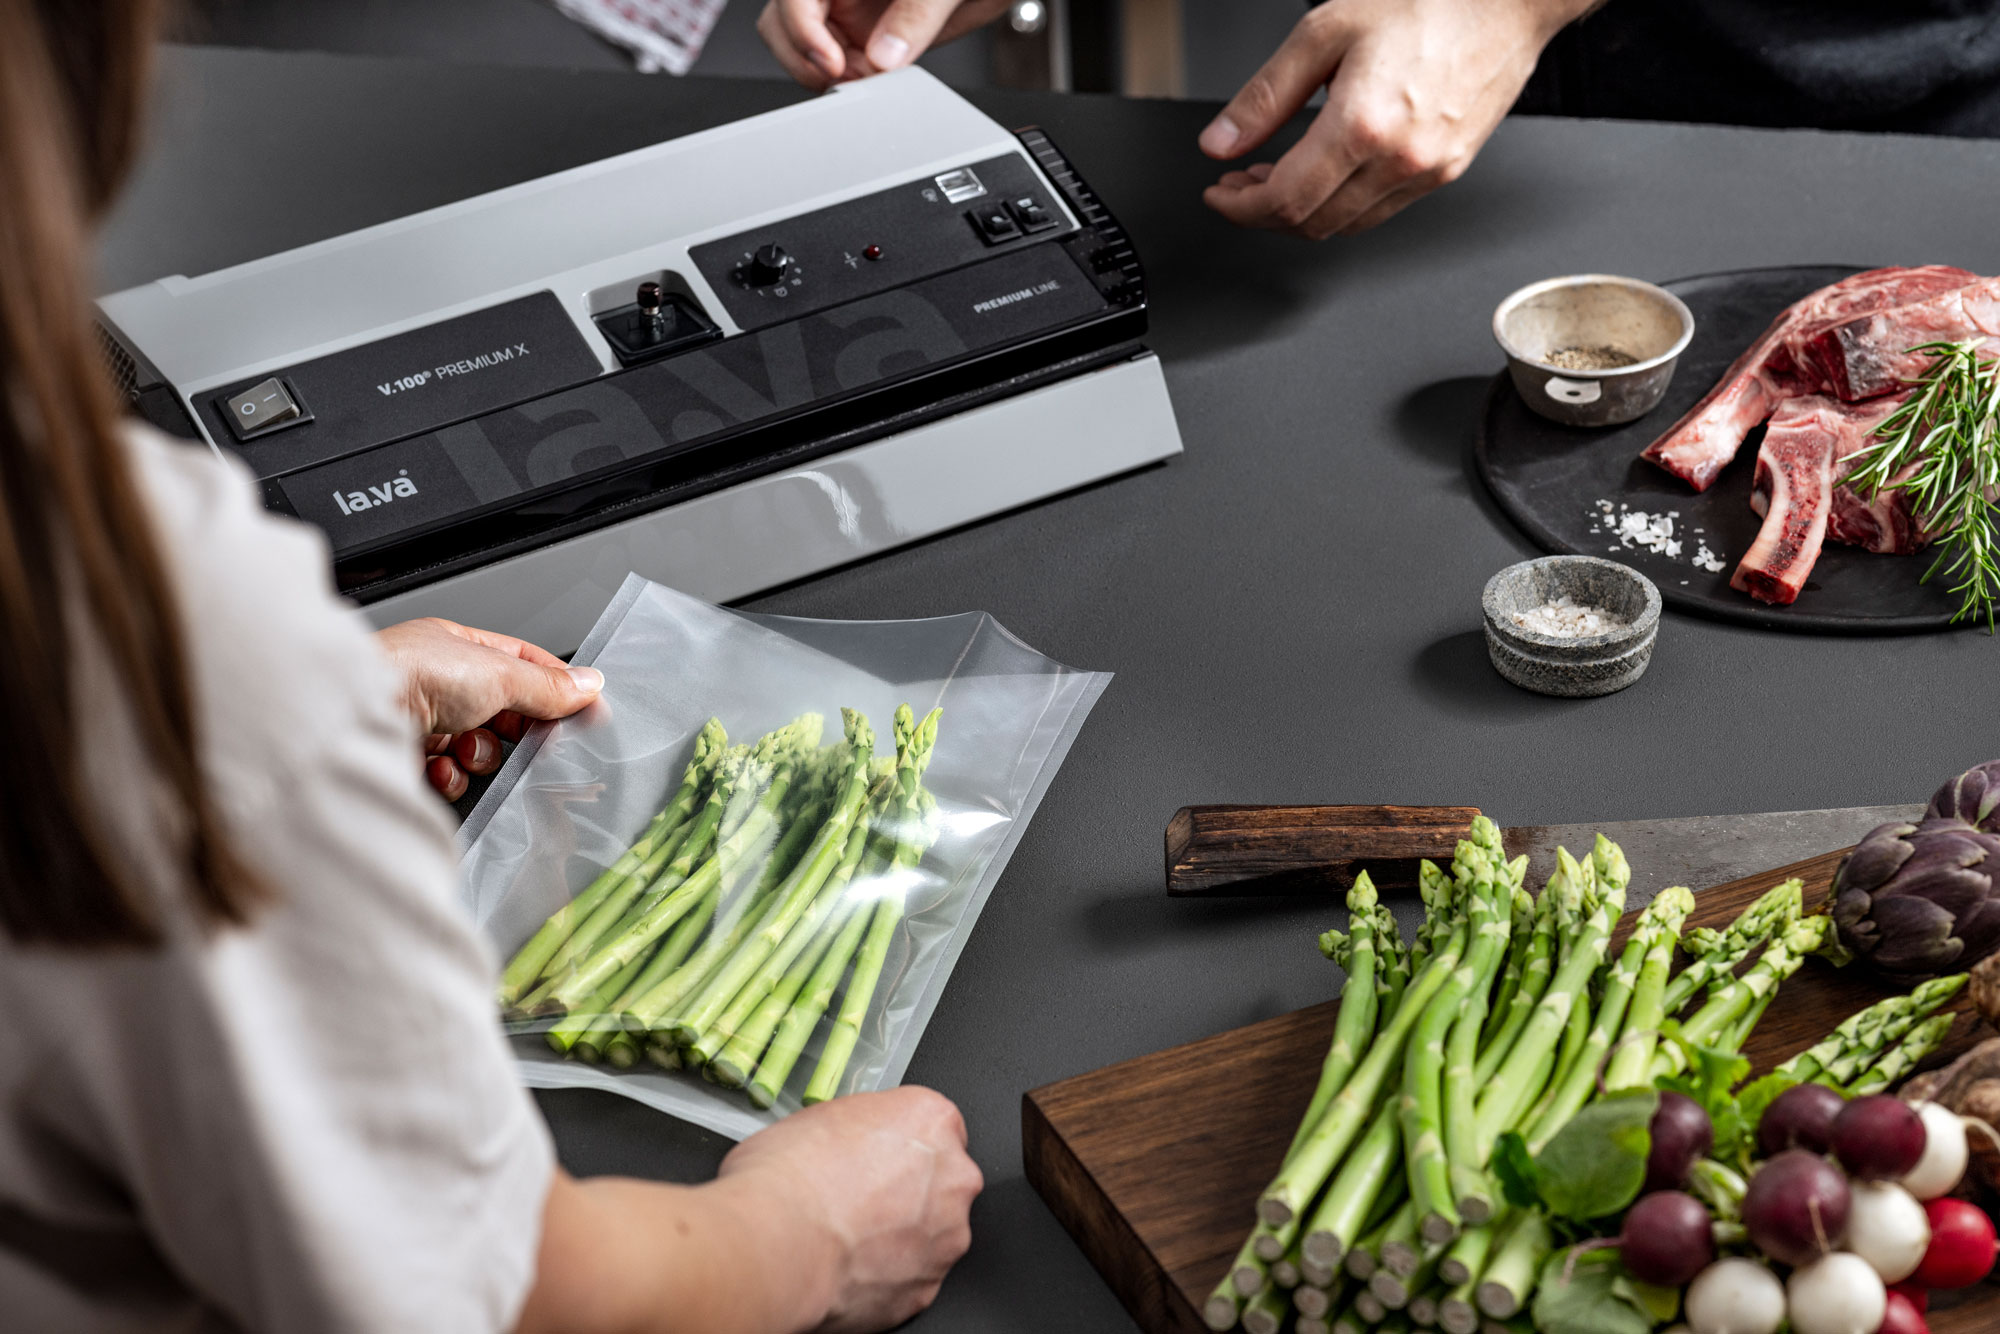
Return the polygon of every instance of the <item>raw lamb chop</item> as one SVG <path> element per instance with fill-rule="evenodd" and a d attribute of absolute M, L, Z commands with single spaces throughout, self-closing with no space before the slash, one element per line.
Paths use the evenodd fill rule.
<path fill-rule="evenodd" d="M 1813 379 L 1844 401 L 1859 401 L 1896 390 L 1905 380 L 1917 378 L 1927 365 L 1928 357 L 1910 349 L 1932 342 L 1979 337 L 2000 337 L 2000 279 L 1984 279 L 1916 301 L 1862 315 L 1814 330 L 1798 348 L 1798 359 Z"/>
<path fill-rule="evenodd" d="M 1790 605 L 1803 587 L 1827 538 L 1879 552 L 1912 552 L 1929 540 L 1910 512 L 1905 493 L 1885 490 L 1869 502 L 1843 483 L 1851 456 L 1868 445 L 1878 424 L 1901 402 L 1901 397 L 1848 405 L 1820 394 L 1787 400 L 1773 413 L 1757 458 L 1751 505 L 1765 518 L 1761 530 L 1732 577 L 1732 587 L 1773 605 Z"/>
<path fill-rule="evenodd" d="M 1932 299 L 1978 281 L 1970 271 L 1947 266 L 1876 269 L 1858 274 L 1813 293 L 1782 312 L 1760 338 L 1738 358 L 1708 396 L 1647 449 L 1642 456 L 1684 479 L 1698 491 L 1706 490 L 1736 454 L 1748 433 L 1773 413 L 1781 402 L 1822 389 L 1821 370 L 1800 358 L 1823 331 L 1847 325 L 1864 317 Z"/>

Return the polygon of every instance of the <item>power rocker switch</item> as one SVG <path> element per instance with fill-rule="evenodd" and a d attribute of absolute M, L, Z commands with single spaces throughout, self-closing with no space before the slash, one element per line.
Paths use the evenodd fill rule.
<path fill-rule="evenodd" d="M 303 415 L 302 409 L 282 380 L 272 377 L 227 400 L 228 416 L 232 429 L 239 440 L 248 440 L 280 427 L 300 420 Z"/>

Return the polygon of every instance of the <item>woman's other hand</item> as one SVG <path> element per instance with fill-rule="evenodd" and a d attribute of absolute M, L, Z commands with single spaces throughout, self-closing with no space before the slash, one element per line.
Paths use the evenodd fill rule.
<path fill-rule="evenodd" d="M 970 1246 L 969 1208 L 985 1183 L 968 1154 L 966 1128 L 956 1105 L 935 1091 L 909 1086 L 882 1092 L 845 1096 L 800 1111 L 742 1142 L 722 1162 L 718 1184 L 756 1182 L 761 1189 L 776 1191 L 803 1234 L 794 1243 L 824 1261 L 830 1281 L 821 1329 L 832 1331 L 873 1331 L 898 1325 L 930 1306 L 950 1268 Z"/>
<path fill-rule="evenodd" d="M 1325 0 L 1300 20 L 1280 48 L 1201 134 L 1199 147 L 1213 159 L 1235 159 L 1260 147 L 1324 86 L 1327 99 L 1299 142 L 1275 161 L 1225 173 L 1203 196 L 1207 205 L 1240 225 L 1288 232 L 1315 240 L 1367 230 L 1464 172 L 1519 95 L 1545 46 L 1564 25 L 1593 6 L 1594 0 Z"/>
<path fill-rule="evenodd" d="M 984 1181 L 966 1152 L 965 1125 L 952 1102 L 927 1089 L 907 1087 L 838 1098 L 796 1113 L 739 1144 L 723 1162 L 718 1180 L 696 1187 L 605 1178 L 577 1181 L 558 1170 L 547 1196 L 536 1278 L 515 1334 L 595 1334 L 679 1331 L 779 1334 L 805 1330 L 851 1334 L 894 1328 L 927 1307 L 970 1242 L 969 1210 Z"/>
<path fill-rule="evenodd" d="M 931 47 L 953 39 L 1007 11 L 1012 0 L 769 0 L 757 23 L 757 29 L 781 65 L 801 84 L 819 91 L 836 82 L 857 79 L 899 68 L 914 61 Z"/>
<path fill-rule="evenodd" d="M 602 690 L 602 676 L 592 667 L 570 667 L 548 651 L 513 637 L 478 630 L 439 618 L 425 618 L 390 626 L 376 636 L 404 679 L 404 703 L 425 736 L 426 776 L 447 800 L 455 800 L 465 792 L 469 775 L 483 775 L 497 768 L 504 753 L 501 742 L 518 740 L 528 721 L 567 717 L 594 701 Z"/>

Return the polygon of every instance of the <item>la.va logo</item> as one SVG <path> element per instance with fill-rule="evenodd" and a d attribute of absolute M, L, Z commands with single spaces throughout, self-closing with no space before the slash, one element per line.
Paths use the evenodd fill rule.
<path fill-rule="evenodd" d="M 408 478 L 407 470 L 401 470 L 396 478 L 379 485 L 369 485 L 365 491 L 358 490 L 342 493 L 336 490 L 333 495 L 342 514 L 346 515 L 390 503 L 396 499 L 419 495 L 418 487 Z"/>

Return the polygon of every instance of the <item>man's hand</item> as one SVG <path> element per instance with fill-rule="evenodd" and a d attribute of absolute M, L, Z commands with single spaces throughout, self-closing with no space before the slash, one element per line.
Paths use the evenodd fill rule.
<path fill-rule="evenodd" d="M 856 79 L 906 66 L 931 47 L 953 39 L 1005 12 L 1012 0 L 769 0 L 758 21 L 758 31 L 786 71 L 805 86 L 820 91 L 836 82 Z"/>
<path fill-rule="evenodd" d="M 404 703 L 425 736 L 426 776 L 447 800 L 455 800 L 467 790 L 468 774 L 486 774 L 497 768 L 503 755 L 501 740 L 517 741 L 530 720 L 566 718 L 595 700 L 603 688 L 602 676 L 592 667 L 569 667 L 553 654 L 521 640 L 466 627 L 437 617 L 392 625 L 378 633 L 377 640 L 401 672 L 404 683 Z"/>
<path fill-rule="evenodd" d="M 1240 225 L 1291 232 L 1314 240 L 1371 229 L 1430 191 L 1461 176 L 1518 96 L 1544 47 L 1567 22 L 1590 9 L 1596 0 L 1326 0 L 1300 20 L 1281 47 L 1202 133 L 1199 146 L 1212 158 L 1233 159 L 1258 148 L 1325 86 L 1327 99 L 1300 141 L 1275 163 L 1229 172 L 1203 194 L 1207 205 Z"/>

